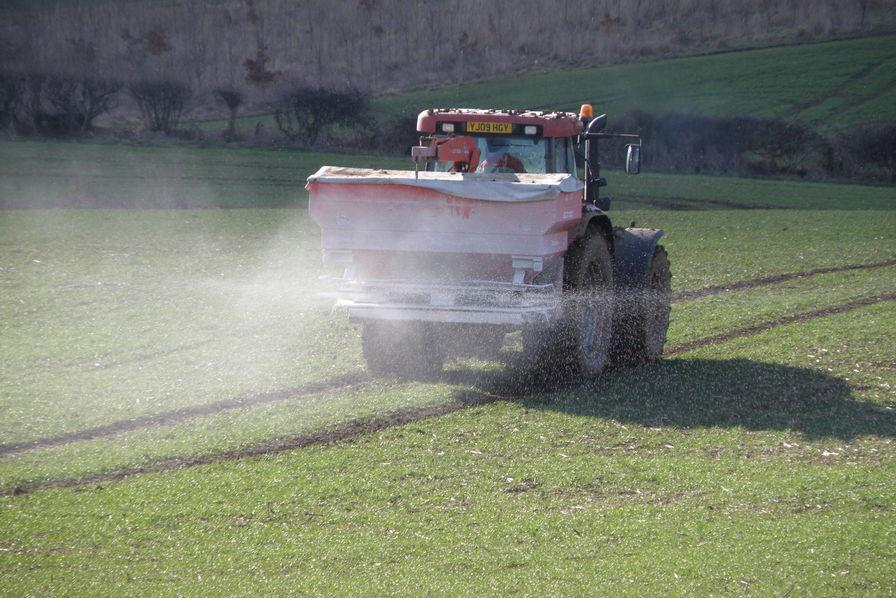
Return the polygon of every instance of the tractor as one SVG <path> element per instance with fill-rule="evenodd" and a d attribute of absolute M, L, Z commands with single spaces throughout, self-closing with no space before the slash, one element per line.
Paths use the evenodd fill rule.
<path fill-rule="evenodd" d="M 363 353 L 368 369 L 374 373 L 412 377 L 437 373 L 451 356 L 495 354 L 509 332 L 520 333 L 524 363 L 567 376 L 595 376 L 611 364 L 634 364 L 657 359 L 662 352 L 670 319 L 671 277 L 667 252 L 658 242 L 663 232 L 657 229 L 613 226 L 609 214 L 610 200 L 600 192 L 607 182 L 601 174 L 597 148 L 601 139 L 615 138 L 625 143 L 625 172 L 638 175 L 641 162 L 641 141 L 638 135 L 605 132 L 607 115 L 593 116 L 592 106 L 584 104 L 579 113 L 525 110 L 428 109 L 418 114 L 419 145 L 410 148 L 415 170 L 381 170 L 324 166 L 308 179 L 309 213 L 321 229 L 323 263 L 344 265 L 335 304 L 361 326 Z"/>

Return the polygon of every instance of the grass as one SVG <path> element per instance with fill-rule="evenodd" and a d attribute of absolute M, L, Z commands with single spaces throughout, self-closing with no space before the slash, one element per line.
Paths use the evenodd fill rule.
<path fill-rule="evenodd" d="M 634 109 L 659 114 L 671 112 L 713 115 L 751 115 L 803 122 L 826 134 L 863 124 L 896 122 L 896 39 L 893 35 L 841 41 L 732 52 L 643 63 L 520 74 L 375 98 L 373 111 L 380 120 L 403 116 L 410 117 L 429 107 L 524 108 L 575 110 L 584 102 L 591 102 L 599 112 L 606 112 L 612 119 Z M 240 117 L 241 126 L 251 128 L 260 121 L 276 127 L 270 114 Z M 207 122 L 204 127 L 223 129 L 227 122 L 220 120 Z"/>
<path fill-rule="evenodd" d="M 322 165 L 364 165 L 374 168 L 394 168 L 406 166 L 410 160 L 395 157 L 313 153 L 295 150 L 259 149 L 233 149 L 216 147 L 163 146 L 87 143 L 53 143 L 18 141 L 0 143 L 0 207 L 41 207 L 186 208 L 292 207 L 304 205 L 308 197 L 304 190 L 305 180 Z"/>
<path fill-rule="evenodd" d="M 63 205 L 100 198 L 114 205 L 140 205 L 141 176 L 202 207 L 219 206 L 222 194 L 253 209 L 203 210 L 31 209 L 0 212 L 0 444 L 23 442 L 229 401 L 231 407 L 0 456 L 0 488 L 36 484 L 234 451 L 461 399 L 472 393 L 498 395 L 495 403 L 323 445 L 255 457 L 0 497 L 0 583 L 7 594 L 171 593 L 176 594 L 315 593 L 807 594 L 896 592 L 891 566 L 896 422 L 896 321 L 892 301 L 778 327 L 559 389 L 521 389 L 491 384 L 507 370 L 501 365 L 459 360 L 442 379 L 427 382 L 369 378 L 364 374 L 357 332 L 320 297 L 319 235 L 304 208 L 304 176 L 333 157 L 296 152 L 67 144 L 1 143 L 0 198 L 5 205 Z M 896 259 L 893 188 L 691 176 L 610 174 L 616 221 L 663 227 L 678 291 L 789 272 Z M 670 346 L 790 316 L 893 292 L 896 266 L 812 276 L 678 303 L 673 307 Z M 46 169 L 83 175 L 68 187 L 41 180 Z M 340 163 L 366 164 L 367 156 L 342 157 Z M 276 177 L 277 192 L 257 182 Z"/>
<path fill-rule="evenodd" d="M 0 141 L 0 207 L 11 208 L 59 207 L 154 208 L 202 208 L 303 207 L 307 205 L 306 178 L 323 165 L 413 170 L 413 162 L 406 157 L 314 153 L 300 150 L 255 149 L 183 146 L 157 146 L 90 143 L 53 143 L 22 141 Z M 649 207 L 682 210 L 761 207 L 772 208 L 802 208 L 820 210 L 890 209 L 894 196 L 893 187 L 730 177 L 644 173 L 629 177 L 617 171 L 607 171 L 609 195 L 616 197 L 615 208 Z"/>
<path fill-rule="evenodd" d="M 654 113 L 677 112 L 717 115 L 751 115 L 798 120 L 825 130 L 838 129 L 861 123 L 893 121 L 896 116 L 896 88 L 894 36 L 882 36 L 862 39 L 734 52 L 645 63 L 529 74 L 404 94 L 379 100 L 376 109 L 397 115 L 413 113 L 427 107 L 450 106 L 564 109 L 576 111 L 581 103 L 591 101 L 598 111 L 617 116 L 631 110 L 641 110 Z"/>
<path fill-rule="evenodd" d="M 6 526 L 3 544 L 11 592 L 152 591 L 194 593 L 303 592 L 320 593 L 458 593 L 550 591 L 561 593 L 743 593 L 888 593 L 894 586 L 888 566 L 893 512 L 893 415 L 856 396 L 838 359 L 860 360 L 879 343 L 892 352 L 892 308 L 880 306 L 771 333 L 715 351 L 712 357 L 675 358 L 639 372 L 614 375 L 595 387 L 584 385 L 557 394 L 501 403 L 336 444 L 262 458 L 139 477 L 85 491 L 53 491 L 6 499 L 15 513 Z M 831 374 L 779 362 L 803 359 L 804 348 L 787 342 L 794 332 L 810 347 L 842 348 Z"/>
<path fill-rule="evenodd" d="M 0 471 L 0 487 L 32 484 L 47 478 L 74 478 L 172 459 L 239 450 L 273 439 L 300 435 L 354 421 L 453 400 L 455 390 L 446 384 L 407 385 L 354 378 L 344 374 L 336 387 L 301 399 L 289 394 L 281 399 L 252 406 L 252 388 L 245 389 L 246 405 L 210 415 L 192 417 L 164 426 L 140 427 L 133 431 L 23 453 L 7 461 Z M 104 403 L 105 395 L 88 393 L 65 400 L 72 415 L 66 420 L 58 422 L 58 405 L 33 405 L 33 396 L 41 379 L 34 375 L 25 383 L 9 380 L 9 395 L 20 393 L 20 400 L 10 400 L 7 441 L 22 441 L 67 433 L 165 409 L 170 410 L 224 396 L 240 396 L 240 382 L 224 378 L 232 387 L 225 388 L 209 374 L 209 367 L 218 378 L 231 364 L 217 362 L 209 352 L 196 348 L 190 352 L 193 359 L 212 360 L 203 373 L 182 372 L 167 359 L 140 366 L 150 375 L 144 378 L 126 366 L 111 368 L 117 378 L 125 377 L 142 390 L 132 396 L 117 394 L 113 405 Z M 848 302 L 855 299 L 884 294 L 896 286 L 896 267 L 873 271 L 832 274 L 762 289 L 676 304 L 668 343 L 672 346 L 760 322 Z M 178 382 L 181 392 L 170 400 L 143 406 L 140 395 L 154 390 L 153 378 L 165 368 L 177 377 L 192 375 L 194 380 Z M 357 360 L 342 366 L 347 374 L 359 375 L 356 335 L 351 334 L 351 342 L 344 342 L 340 352 Z M 286 386 L 292 381 L 268 373 L 269 379 L 252 378 L 249 382 L 260 387 L 275 380 Z M 64 377 L 70 383 L 84 375 L 77 371 Z M 268 354 L 261 357 L 273 363 L 265 369 L 266 373 L 278 362 Z M 306 385 L 318 380 L 314 375 L 301 378 Z M 328 345 L 322 338 L 315 343 L 319 351 Z M 89 409 L 91 418 L 86 420 L 78 414 Z M 44 381 L 45 394 L 52 394 L 48 383 Z M 322 309 L 316 318 L 327 320 Z M 127 408 L 127 416 L 118 409 Z"/>
<path fill-rule="evenodd" d="M 839 210 L 891 210 L 896 194 L 892 186 L 875 186 L 790 180 L 674 174 L 643 173 L 637 176 L 628 176 L 618 172 L 610 172 L 608 193 L 621 203 L 621 207 L 640 206 L 681 210 L 706 209 L 786 208 L 818 211 Z"/>

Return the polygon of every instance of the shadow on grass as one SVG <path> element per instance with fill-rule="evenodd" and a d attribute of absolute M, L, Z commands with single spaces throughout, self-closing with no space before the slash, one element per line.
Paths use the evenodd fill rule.
<path fill-rule="evenodd" d="M 640 367 L 607 372 L 596 380 L 578 384 L 562 384 L 535 378 L 512 366 L 495 372 L 464 368 L 447 371 L 445 377 L 447 382 L 474 386 L 534 409 L 557 411 L 581 416 L 613 419 L 620 422 L 655 427 L 695 428 L 710 427 L 739 427 L 750 430 L 793 430 L 811 438 L 835 438 L 847 440 L 864 435 L 896 437 L 896 414 L 878 404 L 856 398 L 846 380 L 812 369 L 740 359 L 723 360 L 701 359 L 669 359 Z"/>

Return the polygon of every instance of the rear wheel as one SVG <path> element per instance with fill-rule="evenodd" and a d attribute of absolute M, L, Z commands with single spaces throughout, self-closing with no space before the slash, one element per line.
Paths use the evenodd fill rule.
<path fill-rule="evenodd" d="M 418 322 L 399 322 L 370 320 L 364 323 L 362 331 L 362 350 L 369 372 L 379 375 L 394 375 L 407 378 L 431 378 L 441 371 L 444 360 L 444 356 L 432 336 L 428 326 Z"/>
<path fill-rule="evenodd" d="M 632 365 L 656 360 L 662 353 L 667 334 L 671 304 L 671 273 L 667 254 L 663 246 L 657 245 L 654 251 L 643 287 L 632 291 L 631 296 L 622 298 L 622 302 L 626 305 L 626 310 L 620 310 L 613 341 L 613 361 L 621 365 Z"/>
<path fill-rule="evenodd" d="M 592 376 L 599 374 L 607 364 L 613 328 L 614 299 L 612 261 L 606 241 L 600 233 L 596 231 L 589 236 L 579 241 L 570 248 L 564 259 L 564 284 L 562 304 L 558 319 L 553 325 L 524 330 L 524 349 L 554 374 L 568 379 L 578 375 Z"/>

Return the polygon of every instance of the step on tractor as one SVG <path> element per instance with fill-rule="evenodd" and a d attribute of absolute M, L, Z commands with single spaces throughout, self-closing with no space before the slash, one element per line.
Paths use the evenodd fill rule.
<path fill-rule="evenodd" d="M 419 145 L 411 148 L 415 170 L 399 171 L 324 166 L 308 179 L 310 215 L 321 228 L 323 263 L 344 265 L 335 304 L 362 326 L 363 355 L 371 373 L 414 377 L 436 374 L 450 357 L 497 355 L 508 332 L 520 332 L 523 363 L 542 372 L 569 377 L 598 375 L 608 364 L 632 364 L 654 360 L 662 353 L 669 321 L 671 282 L 668 255 L 658 242 L 663 232 L 653 228 L 614 227 L 608 214 L 610 200 L 600 193 L 605 184 L 598 158 L 598 141 L 613 138 L 625 143 L 625 171 L 631 175 L 640 172 L 641 141 L 638 135 L 605 132 L 606 114 L 593 118 L 593 108 L 585 103 L 579 113 L 518 110 L 430 109 L 418 114 Z"/>

